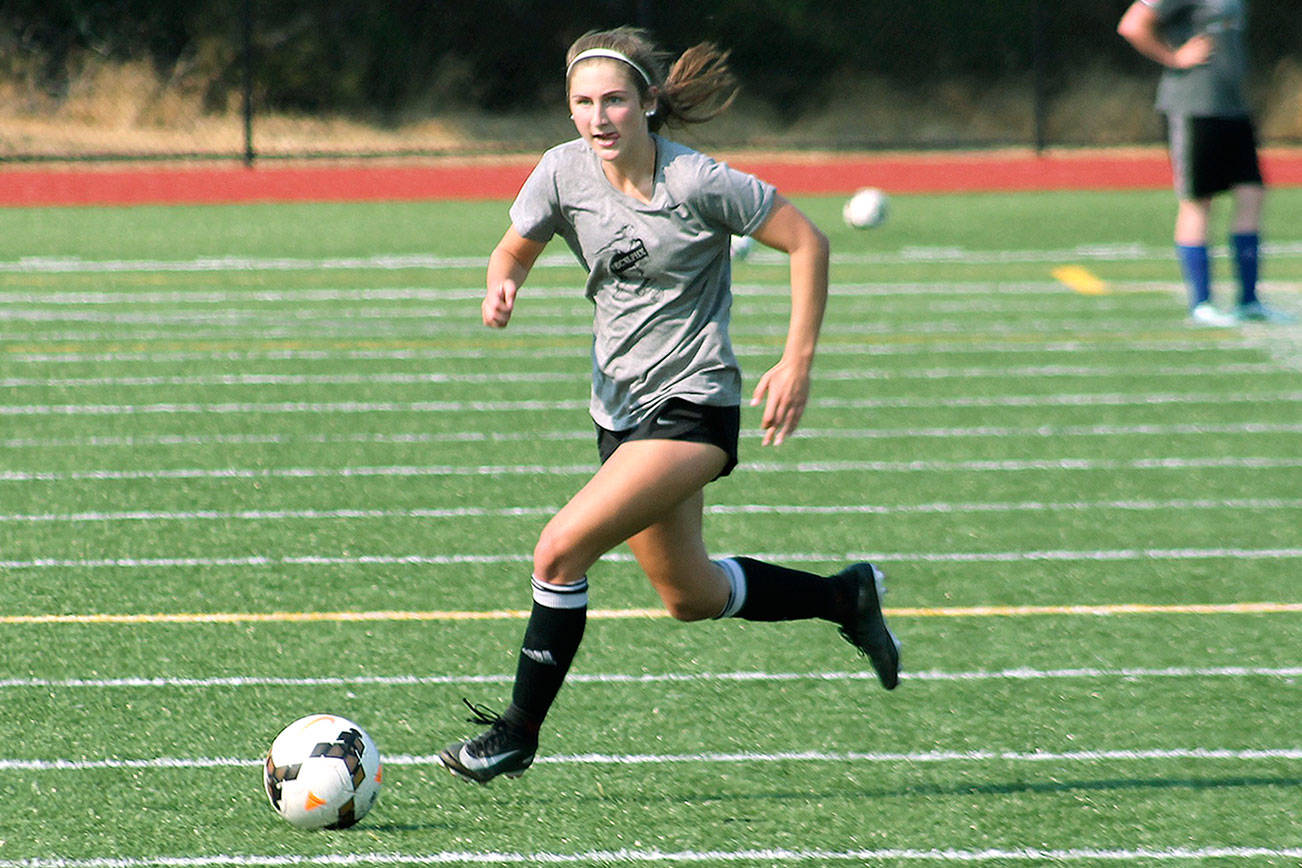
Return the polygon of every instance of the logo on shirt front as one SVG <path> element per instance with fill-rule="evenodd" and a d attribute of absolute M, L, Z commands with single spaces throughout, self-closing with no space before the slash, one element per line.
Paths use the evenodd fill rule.
<path fill-rule="evenodd" d="M 649 255 L 644 242 L 640 239 L 634 239 L 632 248 L 624 252 L 615 252 L 610 261 L 610 268 L 613 273 L 621 277 L 634 268 L 638 263 Z"/>
<path fill-rule="evenodd" d="M 634 226 L 630 224 L 623 224 L 613 235 L 610 241 L 600 250 L 599 257 L 605 262 L 610 274 L 614 279 L 611 288 L 614 292 L 639 296 L 650 292 L 650 282 L 644 269 L 650 261 L 650 251 L 642 239 L 637 236 Z"/>

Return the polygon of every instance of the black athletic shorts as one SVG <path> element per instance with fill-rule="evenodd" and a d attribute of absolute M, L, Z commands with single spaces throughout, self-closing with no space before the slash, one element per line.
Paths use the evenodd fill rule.
<path fill-rule="evenodd" d="M 1168 133 L 1171 159 L 1177 196 L 1186 199 L 1203 199 L 1241 184 L 1262 184 L 1255 130 L 1249 117 L 1186 117 L 1168 116 Z"/>
<path fill-rule="evenodd" d="M 603 464 L 621 443 L 632 440 L 667 439 L 713 444 L 723 450 L 727 456 L 727 462 L 717 478 L 729 475 L 738 463 L 738 449 L 740 422 L 740 408 L 736 406 L 699 405 L 682 399 L 672 398 L 665 401 L 647 418 L 633 428 L 613 432 L 597 425 L 598 449 Z"/>

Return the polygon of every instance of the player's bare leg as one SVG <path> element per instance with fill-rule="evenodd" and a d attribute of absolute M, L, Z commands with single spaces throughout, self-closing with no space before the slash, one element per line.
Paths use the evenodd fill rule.
<path fill-rule="evenodd" d="M 586 571 L 602 554 L 652 524 L 685 498 L 698 497 L 701 488 L 721 470 L 727 457 L 722 450 L 712 445 L 663 440 L 634 441 L 621 445 L 592 478 L 546 526 L 535 549 L 533 588 L 534 603 L 520 655 L 511 706 L 500 716 L 471 703 L 471 721 L 489 728 L 477 736 L 451 745 L 440 752 L 440 760 L 454 775 L 483 784 L 498 776 L 519 777 L 531 766 L 537 751 L 539 729 L 562 684 L 581 641 L 586 621 L 587 595 Z"/>

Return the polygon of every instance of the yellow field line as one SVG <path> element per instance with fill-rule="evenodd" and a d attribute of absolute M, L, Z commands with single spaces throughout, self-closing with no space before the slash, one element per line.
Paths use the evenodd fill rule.
<path fill-rule="evenodd" d="M 1054 278 L 1079 294 L 1088 295 L 1105 295 L 1111 293 L 1108 285 L 1089 270 L 1080 265 L 1067 265 L 1052 269 L 1051 273 Z"/>
<path fill-rule="evenodd" d="M 257 623 L 412 621 L 452 622 L 494 620 L 523 620 L 529 616 L 529 610 L 441 611 L 388 611 L 289 612 L 247 613 L 114 613 L 0 615 L 0 625 L 45 624 L 121 624 Z M 1106 616 L 1140 614 L 1272 614 L 1302 612 L 1302 603 L 1245 602 L 1216 604 L 1126 604 L 886 608 L 885 615 L 893 617 L 944 618 L 1015 617 L 1068 615 L 1073 616 Z M 590 619 L 668 618 L 666 611 L 652 608 L 594 609 L 587 612 Z"/>

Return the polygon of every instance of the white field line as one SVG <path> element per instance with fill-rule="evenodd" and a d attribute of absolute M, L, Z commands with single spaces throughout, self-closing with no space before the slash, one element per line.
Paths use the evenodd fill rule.
<path fill-rule="evenodd" d="M 29 305 L 36 309 L 181 305 L 210 309 L 228 305 L 244 308 L 252 306 L 325 304 L 395 302 L 446 303 L 477 302 L 485 295 L 482 285 L 441 288 L 422 286 L 256 289 L 127 290 L 117 291 L 86 290 L 39 292 L 0 289 L 0 305 Z M 837 281 L 829 288 L 834 300 L 900 296 L 909 300 L 924 296 L 964 297 L 975 296 L 990 300 L 1006 297 L 1046 296 L 1060 300 L 1068 298 L 1060 281 L 968 281 L 938 282 L 910 281 L 859 283 Z M 745 302 L 753 298 L 790 298 L 790 287 L 784 282 L 739 282 L 732 285 L 732 294 Z M 527 301 L 587 303 L 579 286 L 531 286 L 525 289 Z M 1176 283 L 1148 281 L 1109 281 L 1110 287 L 1165 295 L 1178 288 Z M 1268 281 L 1262 285 L 1269 290 L 1274 284 Z"/>
<path fill-rule="evenodd" d="M 479 304 L 449 310 L 427 307 L 361 310 L 274 308 L 120 312 L 100 310 L 21 308 L 0 308 L 0 323 L 33 327 L 32 335 L 44 334 L 36 329 L 57 324 L 116 327 L 155 327 L 182 330 L 194 328 L 255 330 L 260 335 L 295 327 L 319 329 L 352 327 L 364 334 L 366 323 L 397 330 L 419 325 L 422 332 L 481 331 Z M 916 318 L 926 315 L 975 318 L 976 332 L 990 315 L 1016 319 L 1013 325 L 1024 324 L 1034 316 L 1033 326 L 1051 326 L 1061 318 L 1081 315 L 1082 311 L 1066 308 L 1059 299 L 1029 301 L 1019 298 L 972 301 L 934 300 L 887 300 L 865 298 L 841 302 L 830 308 L 825 323 L 829 331 L 845 327 L 856 331 L 865 318 L 892 319 L 898 332 L 912 331 Z M 1133 318 L 1140 315 L 1149 319 L 1159 317 L 1168 324 L 1178 323 L 1170 298 L 1164 293 L 1140 304 L 1128 299 L 1124 305 L 1110 298 L 1082 300 L 1093 317 L 1109 314 Z M 532 327 L 590 329 L 591 313 L 569 307 L 533 307 L 513 320 L 511 333 Z M 732 310 L 732 331 L 740 335 L 759 324 L 786 318 L 790 310 L 790 301 L 750 301 Z M 932 329 L 939 327 L 923 321 L 921 328 Z"/>
<path fill-rule="evenodd" d="M 1003 502 L 939 502 L 915 504 L 848 504 L 826 505 L 770 504 L 706 505 L 706 515 L 780 515 L 784 516 L 841 515 L 950 515 L 976 513 L 1122 511 L 1256 510 L 1263 511 L 1302 509 L 1302 498 L 1255 498 L 1199 499 L 1180 498 L 1163 500 L 1125 500 L 1057 502 L 1029 501 Z M 389 521 L 397 519 L 450 520 L 481 518 L 535 518 L 553 515 L 561 507 L 549 506 L 479 507 L 388 509 L 213 510 L 164 511 L 160 510 L 103 511 L 67 513 L 0 513 L 0 523 L 69 523 L 159 521 L 189 522 L 218 521 L 278 522 L 292 520 L 327 521 Z"/>
<path fill-rule="evenodd" d="M 1012 847 L 965 850 L 954 848 L 892 848 L 847 850 L 764 848 L 729 850 L 681 850 L 639 849 L 593 850 L 570 853 L 543 851 L 443 851 L 428 853 L 357 853 L 318 855 L 239 855 L 73 858 L 54 857 L 0 861 L 0 868 L 219 868 L 349 868 L 353 866 L 530 865 L 702 864 L 728 862 L 822 865 L 833 863 L 867 864 L 909 862 L 961 864 L 1007 864 L 1014 863 L 1059 864 L 1111 862 L 1122 864 L 1223 860 L 1302 859 L 1302 847 L 1218 846 L 1197 847 L 1083 848 Z"/>
<path fill-rule="evenodd" d="M 1249 560 L 1288 560 L 1302 558 L 1302 547 L 1247 548 L 1243 547 L 1189 548 L 1141 548 L 1101 550 L 1047 550 L 968 552 L 754 552 L 754 557 L 764 560 L 805 563 L 837 563 L 849 561 L 928 563 L 981 563 L 1157 561 L 1222 559 Z M 0 560 L 0 570 L 83 569 L 123 569 L 127 570 L 232 567 L 445 566 L 531 563 L 533 557 L 526 553 L 473 554 L 469 553 L 430 555 L 412 553 L 397 555 L 267 555 L 83 558 L 45 558 Z M 632 554 L 614 552 L 603 555 L 603 561 L 633 563 Z"/>
<path fill-rule="evenodd" d="M 574 359 L 583 356 L 578 347 L 423 347 L 362 348 L 347 345 L 334 348 L 285 347 L 264 349 L 235 348 L 156 351 L 124 350 L 89 352 L 77 350 L 47 351 L 9 351 L 10 362 L 26 364 L 145 363 L 168 364 L 189 361 L 278 361 L 297 360 L 324 361 L 389 360 L 444 361 L 455 359 L 559 358 Z M 1095 354 L 1101 351 L 1098 341 L 1075 340 L 1029 341 L 1023 342 L 981 342 L 954 344 L 939 348 L 931 344 L 880 342 L 823 343 L 819 356 L 856 356 L 1036 354 L 1064 353 L 1076 356 L 1086 349 Z M 1199 353 L 1229 351 L 1261 350 L 1262 341 L 1225 332 L 1189 332 L 1187 338 L 1168 340 L 1127 340 L 1124 353 Z M 772 358 L 782 349 L 774 344 L 748 344 L 743 342 L 733 345 L 738 356 Z"/>
<path fill-rule="evenodd" d="M 335 270 L 484 269 L 486 256 L 451 257 L 417 253 L 343 258 L 339 257 L 319 258 L 223 256 L 194 258 L 187 260 L 88 260 L 77 257 L 25 257 L 12 261 L 0 261 L 0 273 L 87 273 Z M 1058 262 L 1079 260 L 1115 262 L 1156 260 L 1167 261 L 1172 257 L 1169 248 L 1130 243 L 1087 245 L 1049 250 L 971 250 L 956 246 L 934 247 L 908 247 L 890 252 L 855 254 L 836 253 L 832 258 L 833 264 L 900 264 L 939 263 L 984 264 Z M 1262 254 L 1271 257 L 1302 256 L 1302 241 L 1277 241 L 1263 243 Z M 579 268 L 572 257 L 564 254 L 548 254 L 536 261 L 535 268 Z M 785 264 L 786 258 L 760 250 L 753 259 L 756 264 Z M 1224 255 L 1224 249 L 1216 249 L 1213 255 Z"/>
<path fill-rule="evenodd" d="M 318 414 L 524 412 L 587 410 L 589 402 L 585 400 L 418 401 L 252 402 L 174 402 L 131 404 L 18 404 L 0 405 L 0 416 L 99 416 L 161 414 Z M 811 402 L 811 407 L 833 409 L 910 409 L 1075 406 L 1134 406 L 1194 404 L 1290 403 L 1302 401 L 1302 391 L 1263 391 L 1235 393 L 1083 393 L 1024 395 L 915 397 L 910 396 L 852 399 L 824 398 Z"/>
<path fill-rule="evenodd" d="M 34 300 L 30 306 L 6 306 L 0 293 L 0 322 L 25 323 L 63 323 L 129 325 L 261 325 L 291 322 L 375 321 L 438 320 L 451 324 L 478 325 L 481 317 L 478 303 L 482 290 L 472 298 L 456 299 L 454 304 L 432 303 L 382 307 L 374 304 L 352 307 L 329 306 L 314 308 L 287 301 L 281 306 L 255 305 L 250 301 L 233 300 L 232 306 L 158 309 L 151 305 L 138 310 L 88 309 L 61 304 L 49 306 Z M 1066 315 L 1062 292 L 1041 299 L 1024 293 L 1006 293 L 994 286 L 986 294 L 948 299 L 935 295 L 920 299 L 911 295 L 849 293 L 834 285 L 830 317 L 896 314 L 1026 315 L 1031 314 Z M 789 290 L 775 288 L 770 292 L 741 295 L 731 314 L 734 322 L 785 314 L 790 310 Z M 1172 311 L 1168 292 L 1155 292 L 1119 301 L 1116 296 L 1073 300 L 1095 312 Z M 583 296 L 575 289 L 566 297 L 555 298 L 564 304 L 532 305 L 522 320 L 585 320 L 591 309 L 580 306 Z M 527 300 L 541 302 L 546 299 L 530 294 Z"/>
<path fill-rule="evenodd" d="M 564 372 L 515 372 L 497 371 L 489 373 L 382 372 L 364 374 L 247 373 L 235 374 L 170 376 L 133 376 L 54 378 L 14 377 L 0 379 L 0 388 L 73 388 L 191 386 L 299 386 L 322 385 L 412 385 L 504 383 L 544 384 L 562 382 L 588 383 L 588 371 Z M 1227 366 L 1205 366 L 1205 371 L 1188 371 L 1192 374 L 1214 374 L 1232 368 L 1228 373 L 1266 373 L 1280 369 L 1268 363 L 1235 363 Z M 1162 372 L 1155 370 L 1149 373 L 1160 376 Z M 1118 375 L 1125 372 L 1118 368 Z"/>
<path fill-rule="evenodd" d="M 210 309 L 228 305 L 246 309 L 252 305 L 292 304 L 297 307 L 312 304 L 400 302 L 441 303 L 479 302 L 485 293 L 482 285 L 439 287 L 408 285 L 381 287 L 332 287 L 220 289 L 206 288 L 166 290 L 81 290 L 38 292 L 0 289 L 0 305 L 29 305 L 36 309 L 183 305 Z M 835 303 L 841 299 L 935 296 L 962 298 L 975 295 L 987 300 L 1023 296 L 1045 296 L 1061 300 L 1070 299 L 1059 280 L 1028 281 L 912 281 L 834 282 L 829 289 Z M 586 302 L 579 284 L 556 286 L 528 285 L 524 296 L 528 301 L 577 303 L 580 310 Z M 790 298 L 790 287 L 785 281 L 775 282 L 734 282 L 731 293 L 745 302 L 752 298 Z M 1181 287 L 1173 281 L 1116 280 L 1107 282 L 1111 289 L 1167 295 Z M 1287 291 L 1296 285 L 1287 282 L 1264 281 L 1263 288 Z"/>
<path fill-rule="evenodd" d="M 123 307 L 184 305 L 200 310 L 230 305 L 244 313 L 273 312 L 277 304 L 292 305 L 295 312 L 310 304 L 360 303 L 370 307 L 384 302 L 458 305 L 463 302 L 478 302 L 484 295 L 483 285 L 448 287 L 407 285 L 382 287 L 332 287 L 220 289 L 204 288 L 167 290 L 82 290 L 39 292 L 0 289 L 0 306 L 31 306 L 32 310 L 105 306 Z M 835 280 L 829 289 L 833 301 L 899 297 L 914 301 L 920 296 L 952 297 L 958 299 L 975 296 L 997 304 L 1001 299 L 1022 297 L 1017 303 L 1026 305 L 1028 297 L 1041 296 L 1061 301 L 1081 300 L 1065 291 L 1063 283 L 1057 280 L 911 281 L 883 281 L 861 282 Z M 565 285 L 529 285 L 524 292 L 528 301 L 574 303 L 577 310 L 588 309 L 579 281 Z M 790 299 L 790 288 L 786 281 L 743 281 L 732 284 L 732 295 L 742 300 L 740 307 L 748 310 L 750 298 Z M 1115 292 L 1152 295 L 1154 302 L 1182 289 L 1180 282 L 1147 280 L 1108 280 L 1108 287 Z M 1260 285 L 1266 290 L 1288 294 L 1299 290 L 1302 285 L 1293 281 L 1267 280 Z M 1096 305 L 1109 299 L 1092 297 L 1088 303 Z M 1148 300 L 1129 298 L 1126 305 Z"/>
<path fill-rule="evenodd" d="M 381 372 L 362 374 L 250 373 L 171 376 L 110 376 L 65 378 L 11 377 L 0 379 L 0 388 L 83 388 L 179 386 L 183 387 L 353 385 L 407 385 L 502 383 L 545 384 L 561 382 L 587 383 L 588 372 L 498 372 L 489 373 Z M 1127 364 L 1119 365 L 1052 365 L 951 367 L 916 369 L 850 369 L 819 371 L 816 377 L 821 381 L 873 381 L 970 379 L 1020 377 L 1044 378 L 1071 377 L 1241 376 L 1247 374 L 1292 373 L 1271 362 L 1229 362 L 1220 364 L 1166 365 Z"/>
<path fill-rule="evenodd" d="M 763 848 L 728 850 L 671 850 L 626 848 L 563 853 L 544 851 L 443 851 L 428 853 L 358 853 L 319 855 L 237 855 L 75 858 L 44 858 L 0 860 L 0 868 L 219 868 L 350 868 L 354 866 L 525 865 L 705 864 L 727 862 L 821 865 L 835 863 L 870 864 L 908 862 L 962 864 L 1009 864 L 1013 863 L 1058 864 L 1112 862 L 1123 864 L 1225 860 L 1302 859 L 1302 847 L 1220 846 L 1197 847 L 1089 848 L 1012 847 L 965 850 L 954 848 L 891 848 L 850 850 Z"/>
<path fill-rule="evenodd" d="M 823 340 L 851 337 L 887 337 L 898 340 L 903 336 L 961 336 L 965 341 L 977 336 L 1013 336 L 1037 329 L 1042 338 L 1045 333 L 1105 333 L 1117 339 L 1136 333 L 1135 317 L 1034 320 L 1022 322 L 1003 319 L 975 320 L 969 315 L 947 320 L 919 321 L 829 321 L 822 331 Z M 381 321 L 365 323 L 345 318 L 307 322 L 298 327 L 278 324 L 257 327 L 257 340 L 343 338 L 355 341 L 384 338 L 421 339 L 476 338 L 482 328 L 468 319 L 463 327 L 432 322 L 423 327 L 419 320 L 407 325 Z M 175 327 L 132 330 L 94 331 L 0 332 L 0 341 L 83 342 L 208 340 L 250 340 L 249 325 L 241 322 L 222 327 L 183 329 Z M 591 338 L 591 324 L 583 323 L 560 325 L 532 324 L 523 316 L 520 323 L 513 322 L 508 333 L 513 337 Z M 785 337 L 788 327 L 771 316 L 772 323 L 761 325 L 735 325 L 729 330 L 734 337 Z M 1152 327 L 1176 324 L 1154 321 Z"/>
<path fill-rule="evenodd" d="M 160 624 L 343 623 L 398 622 L 425 622 L 448 623 L 526 620 L 531 613 L 526 609 L 425 611 L 403 610 L 365 611 L 132 613 L 97 613 L 71 614 L 61 613 L 0 615 L 0 625 L 43 625 L 60 624 L 138 626 Z M 1063 604 L 1045 605 L 884 608 L 883 612 L 890 617 L 909 618 L 950 618 L 1113 617 L 1131 615 L 1253 615 L 1302 613 L 1302 603 L 1260 602 L 1235 602 L 1231 603 L 1165 604 Z M 587 618 L 594 620 L 624 620 L 665 619 L 670 616 L 663 608 L 635 608 L 631 609 L 588 609 Z"/>
<path fill-rule="evenodd" d="M 309 479 L 332 478 L 397 478 L 487 476 L 577 476 L 595 473 L 596 464 L 583 463 L 568 465 L 410 465 L 326 467 L 243 468 L 96 469 L 67 471 L 0 471 L 0 482 L 139 481 L 190 479 L 251 479 L 274 478 Z M 751 472 L 774 473 L 927 472 L 1019 472 L 1222 469 L 1253 470 L 1289 469 L 1302 467 L 1302 457 L 1254 457 L 1230 456 L 1226 457 L 1176 457 L 1129 459 L 1026 459 L 881 461 L 767 462 L 746 463 L 746 468 Z"/>
<path fill-rule="evenodd" d="M 1155 762 L 1192 760 L 1225 762 L 1290 761 L 1302 759 L 1302 748 L 1285 747 L 1275 748 L 1231 749 L 1201 747 L 1062 751 L 1036 750 L 1027 751 L 997 750 L 891 752 L 825 751 L 757 752 L 710 752 L 671 754 L 579 754 L 539 756 L 536 764 L 618 766 L 696 763 L 727 764 L 767 764 L 797 762 L 894 764 Z M 60 759 L 0 759 L 0 771 L 84 771 L 102 769 L 205 769 L 261 766 L 266 760 L 229 757 L 158 757 L 150 758 Z M 383 762 L 390 766 L 441 766 L 437 755 L 384 754 Z"/>
<path fill-rule="evenodd" d="M 115 387 L 200 386 L 297 386 L 320 385 L 407 385 L 509 383 L 543 384 L 561 382 L 588 383 L 588 372 L 513 372 L 498 371 L 490 373 L 380 372 L 364 374 L 253 373 L 174 376 L 130 376 L 62 378 L 12 377 L 0 379 L 0 388 L 92 388 Z M 1243 363 L 1251 367 L 1234 373 L 1248 373 L 1277 371 L 1279 367 L 1268 364 Z M 1209 375 L 1225 369 L 1220 366 L 1205 366 Z M 1239 363 L 1227 367 L 1239 368 Z"/>
<path fill-rule="evenodd" d="M 300 677 L 237 676 L 200 678 L 168 677 L 70 678 L 0 678 L 0 688 L 71 689 L 213 689 L 256 687 L 325 687 L 450 686 L 512 683 L 515 676 L 508 674 L 484 675 L 423 675 Z M 1302 677 L 1302 666 L 1285 667 L 1212 667 L 1013 669 L 989 671 L 939 671 L 901 672 L 900 680 L 933 683 L 957 683 L 999 681 L 1082 680 L 1207 679 L 1254 677 L 1289 680 Z M 569 673 L 566 684 L 615 685 L 673 683 L 758 683 L 875 681 L 877 676 L 869 671 L 841 672 L 768 672 L 730 672 L 637 674 L 603 673 Z"/>
<path fill-rule="evenodd" d="M 473 431 L 396 433 L 380 432 L 360 432 L 340 434 L 292 434 L 272 433 L 250 434 L 168 434 L 94 435 L 82 437 L 46 438 L 23 437 L 0 440 L 0 448 L 18 449 L 45 448 L 172 446 L 329 444 L 350 443 L 373 444 L 384 443 L 413 445 L 451 442 L 480 443 L 524 441 L 591 441 L 594 435 L 590 429 L 563 431 Z M 802 428 L 796 434 L 797 438 L 875 439 L 962 438 L 1014 437 L 1019 438 L 1148 436 L 1302 433 L 1302 423 L 1254 422 L 1220 423 L 1132 424 L 1009 426 L 984 426 L 852 429 L 848 428 Z"/>

